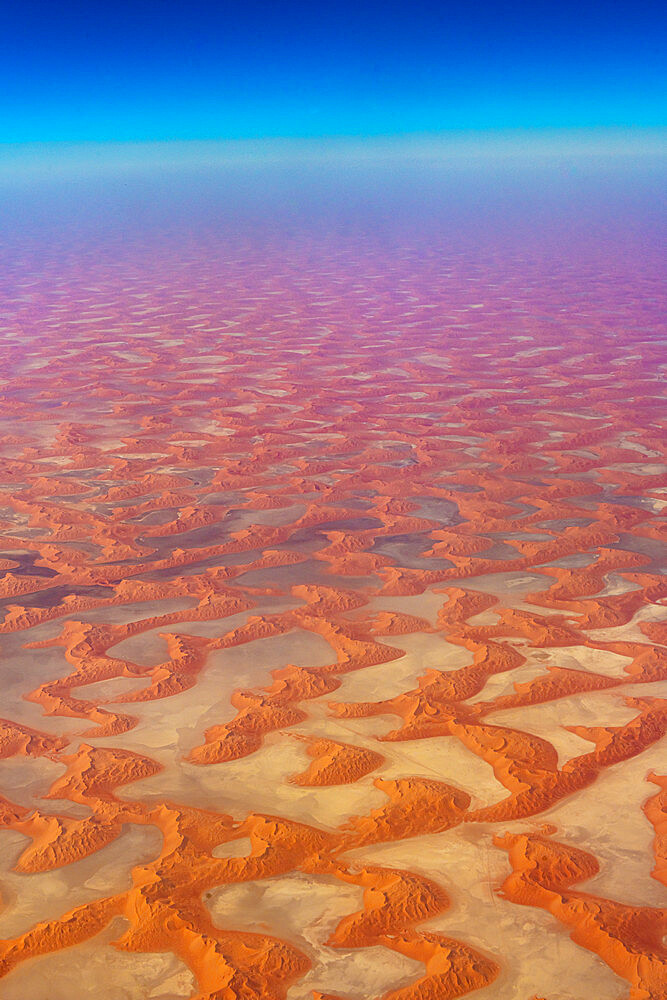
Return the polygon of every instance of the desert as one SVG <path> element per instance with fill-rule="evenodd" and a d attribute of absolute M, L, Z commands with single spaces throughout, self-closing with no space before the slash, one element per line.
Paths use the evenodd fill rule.
<path fill-rule="evenodd" d="M 659 261 L 622 217 L 602 241 L 591 238 L 576 203 L 556 223 L 466 227 L 458 216 L 367 214 L 345 223 L 329 216 L 229 220 L 217 201 L 194 230 L 168 205 L 133 229 L 130 207 L 116 191 L 121 220 L 35 220 L 14 228 L 3 251 L 17 287 L 0 326 L 0 656 L 0 975 L 2 1000 L 444 1000 L 471 995 L 483 1000 L 660 1000 L 667 995 L 667 770 L 667 589 L 665 578 L 664 336 L 657 292 Z"/>

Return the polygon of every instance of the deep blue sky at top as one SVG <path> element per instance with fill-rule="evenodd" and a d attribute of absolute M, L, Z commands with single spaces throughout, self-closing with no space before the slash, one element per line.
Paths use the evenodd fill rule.
<path fill-rule="evenodd" d="M 666 18 L 656 0 L 493 2 L 380 2 L 361 0 L 293 0 L 217 2 L 202 0 L 62 0 L 14 0 L 3 9 L 0 69 L 0 142 L 63 140 L 127 140 L 388 134 L 473 129 L 653 126 L 663 124 L 666 93 L 663 69 Z"/>

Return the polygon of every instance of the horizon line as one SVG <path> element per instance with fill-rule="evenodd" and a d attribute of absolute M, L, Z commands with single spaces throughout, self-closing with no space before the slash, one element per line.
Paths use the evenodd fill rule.
<path fill-rule="evenodd" d="M 75 170 L 134 170 L 152 166 L 169 170 L 189 167 L 205 168 L 298 163 L 315 165 L 333 161 L 346 161 L 351 164 L 398 162 L 407 158 L 424 162 L 459 163 L 516 161 L 527 157 L 542 160 L 556 156 L 564 158 L 624 158 L 667 157 L 667 127 L 584 127 L 558 128 L 545 126 L 537 128 L 522 127 L 389 133 L 369 136 L 361 134 L 308 136 L 270 136 L 259 138 L 158 139 L 136 140 L 81 140 L 0 141 L 0 178 L 43 172 L 46 167 L 51 177 Z"/>

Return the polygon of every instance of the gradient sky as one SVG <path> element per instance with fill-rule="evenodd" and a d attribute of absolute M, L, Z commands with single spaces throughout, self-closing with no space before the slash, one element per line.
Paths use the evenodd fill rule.
<path fill-rule="evenodd" d="M 664 69 L 665 5 L 651 0 L 509 3 L 384 3 L 344 0 L 310 3 L 293 0 L 216 2 L 160 0 L 54 2 L 14 1 L 3 11 L 3 51 L 0 63 L 0 142 L 148 140 L 402 134 L 466 129 L 652 127 L 664 124 L 667 95 Z"/>

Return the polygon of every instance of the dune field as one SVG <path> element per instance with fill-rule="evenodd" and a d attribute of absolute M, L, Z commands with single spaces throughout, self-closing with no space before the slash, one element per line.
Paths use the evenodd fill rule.
<path fill-rule="evenodd" d="M 3 252 L 4 309 L 0 327 L 0 681 L 0 996 L 5 1000 L 432 1000 L 659 1000 L 667 995 L 667 636 L 664 342 L 656 255 L 623 218 L 608 231 L 541 227 L 537 216 L 515 232 L 489 220 L 485 231 L 427 233 L 399 218 L 387 227 L 267 225 L 189 230 L 181 219 L 124 234 L 112 225 L 16 229 Z"/>

